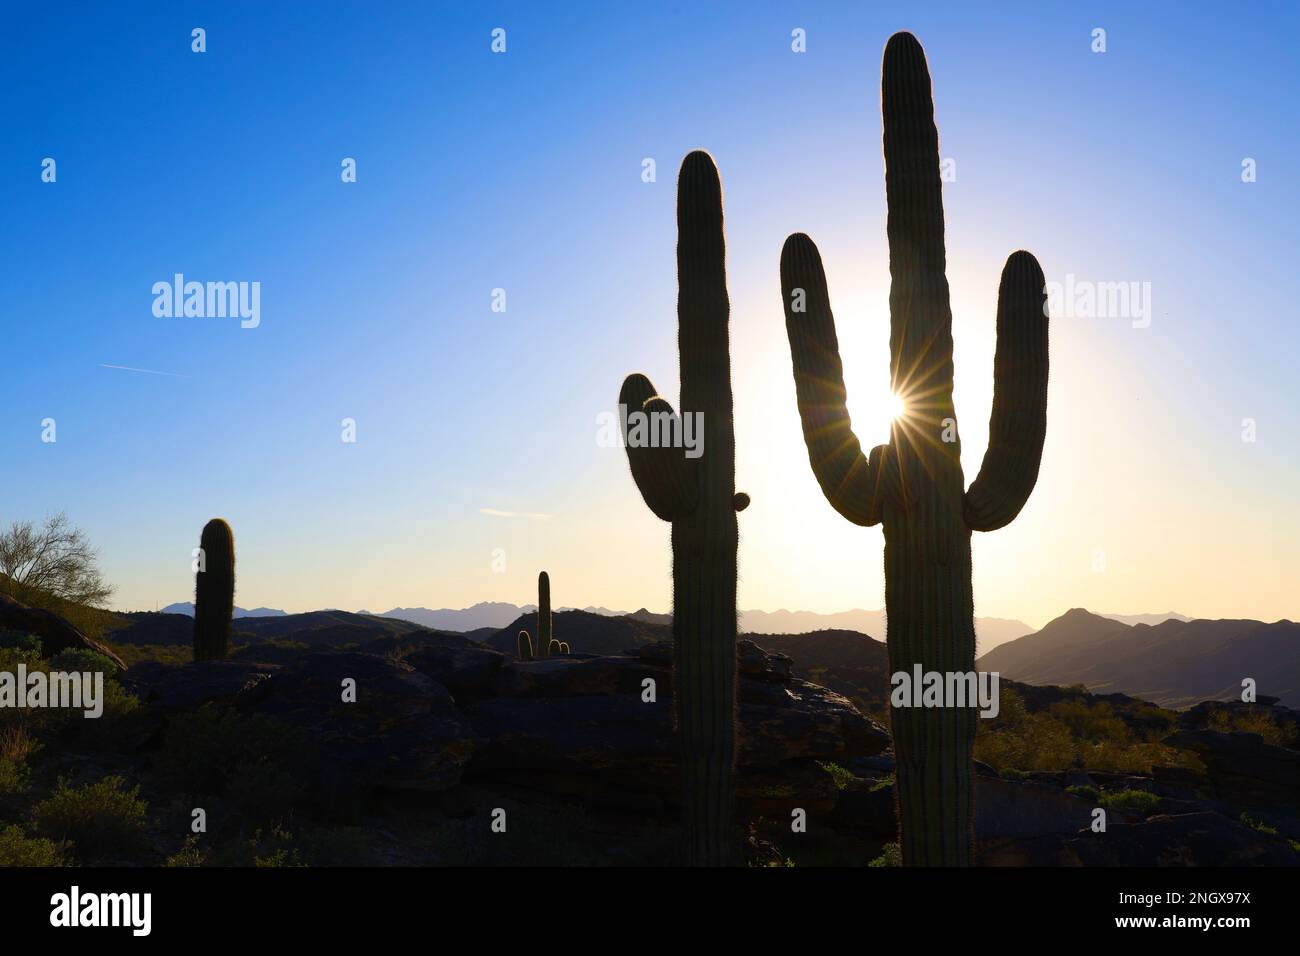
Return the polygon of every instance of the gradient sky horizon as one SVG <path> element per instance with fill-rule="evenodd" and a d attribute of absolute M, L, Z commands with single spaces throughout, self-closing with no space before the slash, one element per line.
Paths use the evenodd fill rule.
<path fill-rule="evenodd" d="M 741 520 L 740 607 L 832 611 L 883 606 L 882 534 L 841 520 L 816 488 L 800 435 L 779 290 L 778 255 L 788 233 L 809 232 L 825 260 L 856 428 L 866 446 L 888 437 L 888 280 L 879 95 L 880 54 L 891 32 L 909 29 L 927 48 L 943 156 L 956 161 L 956 180 L 944 186 L 959 416 L 968 484 L 986 450 L 997 278 L 1010 251 L 1033 250 L 1051 281 L 1151 283 L 1151 327 L 1120 318 L 1052 317 L 1048 439 L 1036 492 L 1012 526 L 974 539 L 976 613 L 1040 624 L 1073 606 L 1120 613 L 1173 610 L 1199 617 L 1300 618 L 1300 405 L 1294 288 L 1298 232 L 1297 7 L 1184 5 L 710 4 L 661 9 L 642 5 L 406 4 L 279 6 L 144 3 L 11 9 L 0 46 L 6 145 L 0 158 L 7 296 L 0 522 L 63 511 L 96 542 L 119 609 L 147 609 L 192 597 L 191 551 L 207 518 L 224 515 L 237 535 L 239 604 L 298 610 L 535 601 L 537 570 L 549 570 L 557 605 L 670 608 L 669 530 L 641 502 L 621 449 L 598 447 L 596 416 L 613 408 L 624 374 L 644 370 L 676 404 L 675 176 L 681 157 L 698 146 L 715 156 L 725 189 L 739 488 L 754 498 Z M 194 280 L 261 282 L 261 326 L 243 330 L 236 319 L 155 318 L 151 286 L 179 272 Z M 507 30 L 507 53 L 489 52 L 492 28 Z M 342 158 L 357 159 L 358 182 L 340 182 Z M 42 158 L 57 159 L 57 183 L 40 182 Z M 190 52 L 193 27 L 207 29 L 207 53 Z M 340 441 L 341 419 L 357 420 L 357 443 Z M 807 53 L 790 52 L 793 28 L 807 30 Z M 642 158 L 657 160 L 657 183 L 641 182 Z M 1107 30 L 1107 53 L 1090 51 L 1093 28 Z M 44 418 L 57 420 L 57 443 L 40 441 Z M 1257 160 L 1258 182 L 1241 182 L 1245 157 Z M 507 290 L 507 312 L 489 308 L 496 287 Z"/>

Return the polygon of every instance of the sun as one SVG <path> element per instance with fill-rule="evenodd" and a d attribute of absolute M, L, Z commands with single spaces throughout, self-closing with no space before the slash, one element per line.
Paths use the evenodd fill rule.
<path fill-rule="evenodd" d="M 905 400 L 902 396 L 892 392 L 889 397 L 887 406 L 891 421 L 895 421 L 904 417 L 907 410 L 907 405 Z"/>

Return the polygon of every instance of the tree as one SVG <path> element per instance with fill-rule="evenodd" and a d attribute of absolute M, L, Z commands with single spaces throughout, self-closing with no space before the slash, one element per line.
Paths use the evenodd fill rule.
<path fill-rule="evenodd" d="M 71 524 L 65 513 L 60 512 L 44 519 L 39 526 L 34 521 L 15 521 L 0 533 L 0 591 L 30 606 L 47 608 L 63 612 L 73 608 L 101 608 L 114 591 L 104 580 L 97 565 L 98 553 L 90 544 L 85 532 Z"/>

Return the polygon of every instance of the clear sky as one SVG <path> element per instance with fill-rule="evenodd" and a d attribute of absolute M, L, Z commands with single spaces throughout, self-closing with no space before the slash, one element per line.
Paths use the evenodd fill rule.
<path fill-rule="evenodd" d="M 676 401 L 674 173 L 690 148 L 709 149 L 725 183 L 739 487 L 754 499 L 741 518 L 740 606 L 828 611 L 883 605 L 882 531 L 849 526 L 820 496 L 801 441 L 780 298 L 778 254 L 789 232 L 808 231 L 825 259 L 855 421 L 865 446 L 888 437 L 888 280 L 879 95 L 880 52 L 892 31 L 911 29 L 927 47 L 943 155 L 956 163 L 944 193 L 956 353 L 956 396 L 968 482 L 984 452 L 991 395 L 995 292 L 1002 261 L 1018 247 L 1034 251 L 1051 281 L 1150 283 L 1150 327 L 1113 317 L 1054 317 L 1047 445 L 1036 493 L 1011 527 L 974 538 L 976 613 L 1041 623 L 1074 605 L 1110 612 L 1171 611 L 1206 617 L 1300 618 L 1300 378 L 1295 297 L 1300 139 L 1297 5 L 1125 4 L 411 3 L 201 4 L 162 3 L 11 6 L 0 39 L 4 398 L 0 416 L 0 520 L 63 510 L 96 541 L 119 608 L 149 608 L 191 596 L 190 553 L 207 518 L 226 516 L 238 540 L 238 603 L 296 610 L 534 601 L 537 570 L 550 570 L 556 604 L 669 609 L 669 531 L 642 504 L 620 449 L 597 446 L 596 415 L 613 407 L 624 374 L 643 370 Z M 180 273 L 193 280 L 261 282 L 261 321 L 154 316 L 152 285 Z M 357 183 L 340 181 L 343 158 L 357 160 Z M 192 28 L 206 29 L 206 53 L 191 52 Z M 341 441 L 341 419 L 356 419 L 356 443 Z M 807 53 L 791 52 L 793 29 L 806 29 Z M 657 160 L 657 182 L 641 181 L 643 158 Z M 506 53 L 490 52 L 495 27 L 506 29 Z M 41 182 L 43 158 L 56 159 L 56 182 Z M 1242 182 L 1242 159 L 1256 160 L 1257 182 Z M 41 441 L 44 418 L 56 419 L 57 442 Z M 491 311 L 494 288 L 506 290 L 506 312 Z M 1106 29 L 1106 53 L 1091 50 L 1096 27 Z"/>

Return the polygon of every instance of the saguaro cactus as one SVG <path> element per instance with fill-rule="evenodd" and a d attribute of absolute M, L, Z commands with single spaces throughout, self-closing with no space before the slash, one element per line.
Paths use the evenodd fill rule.
<path fill-rule="evenodd" d="M 554 642 L 552 636 L 552 615 L 550 593 L 550 585 L 548 573 L 542 570 L 539 575 L 538 583 L 539 597 L 537 657 L 542 658 L 552 655 L 551 646 Z"/>
<path fill-rule="evenodd" d="M 687 862 L 694 865 L 726 865 L 731 859 L 733 840 L 736 680 L 737 511 L 748 505 L 748 496 L 735 494 L 733 413 L 728 332 L 729 302 L 725 279 L 725 253 L 721 185 L 716 168 L 707 153 L 696 151 L 685 157 L 679 173 L 677 202 L 678 326 L 681 419 L 644 374 L 628 375 L 620 391 L 626 449 L 633 477 L 650 511 L 672 525 L 673 572 L 674 706 L 681 756 L 685 806 Z M 682 423 L 692 415 L 703 443 L 696 458 L 682 448 L 646 443 L 631 416 L 644 412 L 642 421 Z"/>
<path fill-rule="evenodd" d="M 194 632 L 194 660 L 226 660 L 231 637 L 235 578 L 235 552 L 233 534 L 227 522 L 215 517 L 205 525 L 201 534 L 202 564 L 196 576 Z"/>
<path fill-rule="evenodd" d="M 847 519 L 862 526 L 884 523 L 889 656 L 891 672 L 973 673 L 975 652 L 970 534 L 1006 526 L 1020 511 L 1036 483 L 1045 433 L 1048 372 L 1048 331 L 1042 270 L 1033 256 L 1020 250 L 1008 258 L 1000 282 L 990 442 L 976 481 L 965 492 L 954 406 L 951 315 L 945 268 L 944 228 L 938 146 L 929 73 L 922 47 L 910 33 L 898 33 L 889 40 L 883 57 L 882 100 L 891 279 L 891 383 L 905 410 L 892 424 L 890 441 L 865 456 L 851 426 L 836 333 L 820 255 L 807 235 L 791 235 L 782 251 L 781 276 L 798 405 L 812 469 L 828 501 Z M 962 865 L 971 863 L 973 835 L 972 751 L 976 718 L 973 708 L 893 708 L 891 718 L 897 761 L 896 784 L 904 865 Z"/>
<path fill-rule="evenodd" d="M 531 661 L 533 658 L 533 653 L 531 641 L 528 631 L 524 630 L 520 630 L 517 639 L 517 658 L 521 661 Z"/>

